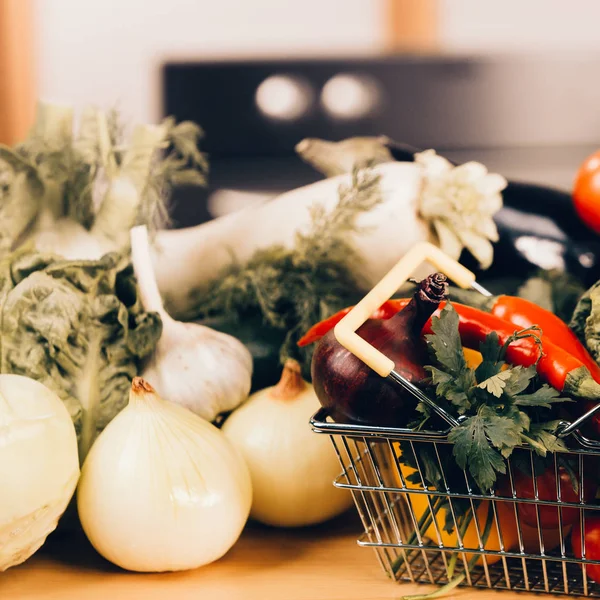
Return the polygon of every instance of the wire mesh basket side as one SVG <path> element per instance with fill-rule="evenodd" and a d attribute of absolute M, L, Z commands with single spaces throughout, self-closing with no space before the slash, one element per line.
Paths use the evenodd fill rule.
<path fill-rule="evenodd" d="M 528 450 L 519 451 L 520 461 L 531 461 L 534 493 L 532 498 L 521 497 L 515 485 L 513 460 L 508 462 L 507 480 L 511 485 L 500 494 L 484 494 L 474 489 L 468 477 L 458 489 L 452 489 L 445 475 L 444 458 L 451 455 L 453 446 L 446 441 L 402 441 L 403 447 L 415 450 L 419 444 L 427 444 L 429 455 L 435 457 L 441 476 L 438 488 L 429 487 L 424 476 L 425 465 L 416 464 L 417 469 L 407 469 L 399 459 L 401 445 L 394 438 L 338 434 L 330 436 L 343 470 L 335 485 L 351 491 L 365 530 L 359 544 L 374 548 L 380 563 L 390 578 L 440 585 L 462 575 L 462 585 L 479 587 L 589 596 L 600 596 L 600 587 L 589 580 L 585 564 L 600 562 L 575 558 L 568 538 L 573 527 L 585 528 L 586 510 L 599 510 L 600 506 L 590 506 L 584 495 L 584 465 L 593 453 L 565 452 L 570 464 L 574 464 L 581 486 L 578 501 L 565 501 L 559 475 L 562 455 L 554 456 L 557 486 L 555 499 L 543 500 L 538 493 L 532 453 Z M 546 518 L 555 516 L 558 525 L 555 529 L 540 527 Z M 537 522 L 523 523 L 524 505 Z M 452 527 L 453 535 L 443 529 L 447 520 Z M 572 524 L 574 511 L 579 520 Z M 469 527 L 464 525 L 470 513 Z M 440 517 L 442 504 L 445 518 Z"/>

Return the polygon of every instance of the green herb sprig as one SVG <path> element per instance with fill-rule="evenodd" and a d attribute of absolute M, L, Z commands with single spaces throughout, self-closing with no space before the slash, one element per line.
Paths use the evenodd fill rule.
<path fill-rule="evenodd" d="M 467 470 L 482 491 L 487 491 L 494 487 L 498 473 L 506 474 L 506 460 L 516 447 L 522 445 L 529 446 L 540 456 L 567 449 L 554 432 L 558 424 L 548 411 L 554 404 L 568 401 L 553 388 L 538 381 L 535 367 L 510 366 L 504 360 L 508 345 L 524 337 L 534 337 L 541 343 L 534 328 L 516 333 L 502 345 L 495 331 L 489 334 L 479 347 L 484 361 L 474 370 L 466 364 L 458 329 L 459 317 L 451 303 L 447 303 L 439 316 L 432 319 L 432 334 L 425 337 L 438 366 L 428 367 L 437 398 L 454 415 L 464 417 L 459 426 L 450 431 L 449 439 L 453 444 L 453 455 L 459 467 Z"/>
<path fill-rule="evenodd" d="M 360 258 L 350 241 L 350 234 L 360 232 L 357 216 L 369 211 L 382 202 L 379 177 L 371 168 L 354 169 L 349 184 L 340 186 L 338 192 L 339 200 L 330 212 L 318 203 L 311 208 L 311 226 L 308 232 L 297 232 L 293 249 L 277 245 L 256 251 L 246 263 L 234 262 L 207 288 L 195 292 L 194 308 L 186 318 L 201 318 L 223 316 L 236 320 L 260 314 L 265 325 L 285 332 L 285 339 L 280 352 L 282 364 L 289 357 L 301 362 L 305 376 L 309 376 L 312 348 L 297 348 L 297 341 L 312 325 L 359 299 L 366 291 L 367 286 L 354 275 L 355 267 Z"/>

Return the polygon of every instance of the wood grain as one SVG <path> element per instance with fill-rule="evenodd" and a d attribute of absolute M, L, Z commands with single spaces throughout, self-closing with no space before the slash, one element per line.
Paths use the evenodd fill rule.
<path fill-rule="evenodd" d="M 223 559 L 198 570 L 180 573 L 154 574 L 137 574 L 124 572 L 107 563 L 96 554 L 81 534 L 53 536 L 40 552 L 25 564 L 0 574 L 0 599 L 7 600 L 288 600 L 398 600 L 405 594 L 423 593 L 434 588 L 412 584 L 400 584 L 387 580 L 372 550 L 357 547 L 356 540 L 361 528 L 353 512 L 335 521 L 321 526 L 299 530 L 277 530 L 250 524 L 239 541 Z M 465 599 L 476 596 L 478 600 L 526 600 L 531 595 L 463 588 L 455 591 L 448 597 Z"/>
<path fill-rule="evenodd" d="M 13 144 L 22 140 L 33 122 L 35 109 L 34 44 L 33 19 L 33 0 L 0 0 L 0 143 Z"/>

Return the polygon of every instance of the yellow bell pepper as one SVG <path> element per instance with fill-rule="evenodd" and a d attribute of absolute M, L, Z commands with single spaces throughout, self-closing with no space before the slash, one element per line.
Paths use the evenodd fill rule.
<path fill-rule="evenodd" d="M 496 515 L 487 540 L 483 549 L 494 551 L 500 551 L 500 545 L 495 518 L 501 531 L 504 551 L 519 551 L 520 547 L 515 514 L 513 502 L 496 501 Z M 443 530 L 446 514 L 446 510 L 440 510 L 436 516 L 437 528 L 432 523 L 425 532 L 425 536 L 430 539 L 432 545 L 439 546 L 440 542 L 444 547 L 458 547 L 458 537 L 455 531 L 449 533 Z M 521 521 L 521 538 L 525 551 L 534 554 L 540 554 L 540 544 L 537 528 L 530 527 Z M 407 492 L 404 497 L 409 502 L 417 522 L 426 514 L 430 512 L 430 506 L 427 495 Z M 462 539 L 464 548 L 479 548 L 479 539 L 474 521 L 472 518 Z M 545 552 L 550 551 L 560 545 L 560 531 L 547 529 L 542 531 L 542 538 Z M 483 534 L 486 522 L 491 505 L 491 501 L 480 501 L 476 511 L 479 533 Z M 410 489 L 423 489 L 422 486 L 408 481 L 407 477 L 417 471 L 399 462 L 405 486 Z M 389 470 L 394 485 L 402 489 L 402 485 L 395 466 Z M 501 557 L 497 555 L 487 556 L 487 564 L 491 565 L 498 561 Z M 397 441 L 393 446 L 398 459 L 401 460 L 401 451 Z M 563 528 L 563 539 L 567 539 L 571 526 Z M 466 553 L 467 562 L 471 559 L 472 554 Z M 436 496 L 428 496 L 432 504 Z M 476 565 L 483 564 L 481 558 Z"/>
<path fill-rule="evenodd" d="M 502 533 L 503 546 L 505 550 L 517 548 L 518 544 L 517 530 L 514 515 L 508 505 L 498 502 L 496 506 L 497 510 L 498 524 Z M 445 547 L 458 547 L 458 537 L 455 529 L 451 534 L 443 530 L 446 516 L 446 510 L 439 510 L 436 515 L 437 527 L 432 523 L 425 532 L 425 536 L 431 540 L 431 544 L 437 546 L 441 544 Z M 425 514 L 430 512 L 430 503 L 426 494 L 408 493 L 405 497 L 414 514 L 416 521 L 420 520 Z M 472 518 L 462 538 L 463 546 L 467 548 L 479 548 L 479 539 L 477 533 L 477 526 Z M 479 533 L 483 534 L 489 511 L 491 507 L 491 501 L 482 501 L 476 511 Z M 500 543 L 496 525 L 494 521 L 484 548 L 488 550 L 500 551 Z M 408 482 L 407 477 L 417 471 L 401 463 L 400 463 L 405 485 L 412 489 L 424 489 L 419 485 Z M 491 565 L 500 560 L 500 556 L 487 556 L 487 563 Z M 393 447 L 397 457 L 401 460 L 401 451 L 398 443 L 394 443 Z M 401 487 L 400 479 L 396 470 L 397 485 Z M 431 503 L 435 500 L 435 496 L 428 496 Z M 472 554 L 466 553 L 467 560 L 471 560 Z M 481 559 L 477 561 L 478 565 L 482 563 Z"/>
<path fill-rule="evenodd" d="M 483 360 L 481 353 L 475 350 L 470 349 L 466 348 L 463 348 L 463 353 L 468 366 L 472 369 L 476 369 L 480 365 Z"/>

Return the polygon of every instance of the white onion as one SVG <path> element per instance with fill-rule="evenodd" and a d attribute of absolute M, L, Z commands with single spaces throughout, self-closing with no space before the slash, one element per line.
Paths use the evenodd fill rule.
<path fill-rule="evenodd" d="M 55 529 L 73 494 L 79 475 L 79 464 L 76 432 L 68 411 L 58 396 L 38 381 L 18 375 L 2 374 L 0 381 L 0 571 L 21 563 L 31 556 L 44 542 L 48 534 Z"/>
<path fill-rule="evenodd" d="M 294 361 L 287 361 L 281 380 L 277 386 L 262 390 L 252 395 L 249 400 L 232 414 L 223 426 L 223 432 L 240 451 L 247 463 L 252 481 L 253 493 L 251 517 L 266 524 L 286 527 L 310 525 L 324 521 L 341 513 L 352 504 L 350 493 L 334 488 L 333 481 L 341 469 L 334 450 L 328 437 L 314 434 L 309 427 L 309 419 L 320 405 L 312 386 L 301 379 L 299 365 Z"/>
<path fill-rule="evenodd" d="M 149 384 L 140 378 L 134 378 L 129 404 L 98 437 L 85 461 L 78 491 L 78 511 L 84 531 L 97 551 L 110 561 L 128 570 L 147 572 L 175 571 L 196 568 L 222 557 L 239 537 L 249 514 L 252 494 L 249 475 L 243 460 L 219 430 L 185 408 L 160 399 Z"/>

